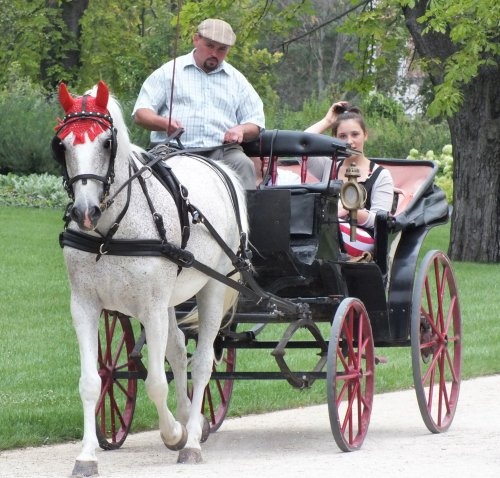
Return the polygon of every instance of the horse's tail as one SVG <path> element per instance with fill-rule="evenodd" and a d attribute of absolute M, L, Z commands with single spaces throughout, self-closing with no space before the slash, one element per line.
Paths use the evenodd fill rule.
<path fill-rule="evenodd" d="M 223 308 L 223 317 L 225 317 L 224 323 L 221 324 L 221 328 L 227 328 L 231 323 L 235 313 L 239 295 L 238 291 L 232 287 L 227 286 L 225 294 Z M 188 314 L 178 321 L 178 325 L 190 330 L 196 330 L 198 327 L 199 318 L 197 305 L 195 306 Z M 238 281 L 240 277 L 239 272 L 236 272 L 230 277 L 234 280 Z M 229 314 L 229 318 L 225 316 Z"/>

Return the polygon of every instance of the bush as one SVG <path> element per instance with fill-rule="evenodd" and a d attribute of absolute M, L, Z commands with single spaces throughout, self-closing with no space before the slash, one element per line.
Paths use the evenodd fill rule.
<path fill-rule="evenodd" d="M 41 173 L 57 174 L 58 168 L 51 156 L 50 144 L 53 134 L 53 130 L 58 112 L 52 100 L 47 98 L 44 91 L 32 86 L 29 82 L 19 81 L 0 91 L 0 173 L 5 174 L 11 172 L 18 174 Z"/>
<path fill-rule="evenodd" d="M 63 209 L 68 202 L 68 197 L 66 192 L 63 187 L 61 178 L 46 173 L 42 174 L 33 174 L 26 176 L 20 176 L 10 173 L 6 175 L 0 175 L 0 205 L 11 206 L 21 206 L 55 208 Z"/>
<path fill-rule="evenodd" d="M 448 203 L 452 205 L 453 197 L 453 163 L 452 148 L 451 144 L 446 144 L 441 150 L 440 154 L 436 155 L 433 150 L 429 150 L 424 154 L 419 152 L 419 150 L 415 148 L 411 149 L 407 158 L 408 159 L 422 160 L 423 159 L 434 161 L 438 167 L 438 171 L 435 183 L 440 187 L 441 187 L 446 194 Z"/>
<path fill-rule="evenodd" d="M 0 174 L 13 173 L 19 175 L 23 175 L 35 173 L 59 175 L 59 167 L 53 159 L 50 144 L 54 134 L 54 129 L 58 117 L 62 117 L 63 113 L 55 94 L 49 94 L 25 81 L 20 80 L 0 91 Z M 131 116 L 131 112 L 135 102 L 134 98 L 123 101 L 122 106 L 126 123 L 130 130 L 131 141 L 143 147 L 147 147 L 149 143 L 149 132 L 134 125 Z"/>

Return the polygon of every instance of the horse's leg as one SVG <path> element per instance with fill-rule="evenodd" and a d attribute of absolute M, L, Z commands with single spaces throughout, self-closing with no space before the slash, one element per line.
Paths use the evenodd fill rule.
<path fill-rule="evenodd" d="M 162 315 L 161 310 L 167 309 L 159 307 L 159 310 L 150 310 L 148 318 L 144 323 L 148 348 L 148 373 L 145 383 L 146 392 L 157 408 L 159 419 L 159 425 L 161 437 L 165 445 L 172 450 L 179 450 L 183 448 L 187 439 L 187 432 L 185 426 L 176 420 L 168 408 L 167 404 L 168 390 L 168 385 L 165 372 L 165 361 L 169 327 L 168 320 Z"/>
<path fill-rule="evenodd" d="M 184 333 L 178 328 L 174 308 L 169 308 L 169 328 L 166 352 L 166 357 L 171 367 L 174 377 L 174 382 L 176 391 L 177 411 L 177 418 L 183 425 L 187 424 L 190 406 L 190 401 L 187 394 L 187 353 Z"/>
<path fill-rule="evenodd" d="M 95 451 L 98 446 L 96 430 L 95 412 L 101 389 L 101 380 L 97 371 L 98 335 L 98 323 L 101 310 L 86 304 L 82 304 L 73 296 L 71 303 L 71 309 L 73 324 L 78 340 L 80 354 L 81 372 L 79 383 L 79 391 L 83 407 L 84 423 L 84 429 L 81 452 L 77 457 L 72 474 L 79 477 L 98 476 L 97 458 Z"/>
<path fill-rule="evenodd" d="M 201 413 L 202 402 L 205 389 L 211 377 L 214 356 L 213 345 L 220 327 L 223 311 L 224 293 L 226 286 L 216 280 L 210 280 L 207 284 L 196 296 L 199 316 L 198 339 L 196 350 L 193 355 L 191 365 L 193 393 L 187 429 L 188 433 L 188 440 L 186 446 L 179 454 L 178 463 L 198 463 L 202 461 L 200 443 L 205 419 Z"/>

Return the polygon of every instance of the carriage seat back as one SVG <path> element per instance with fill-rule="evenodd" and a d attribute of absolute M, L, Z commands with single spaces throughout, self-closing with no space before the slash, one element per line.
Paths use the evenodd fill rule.
<path fill-rule="evenodd" d="M 408 206 L 418 200 L 432 183 L 437 171 L 437 166 L 432 161 L 420 160 L 411 160 L 372 158 L 376 163 L 390 171 L 393 181 L 395 194 L 397 197 L 397 206 L 393 216 L 401 214 Z"/>
<path fill-rule="evenodd" d="M 349 144 L 327 135 L 318 134 L 292 130 L 263 130 L 256 141 L 241 143 L 246 154 L 250 157 L 291 156 L 331 156 L 336 155 L 340 157 L 352 154 Z"/>

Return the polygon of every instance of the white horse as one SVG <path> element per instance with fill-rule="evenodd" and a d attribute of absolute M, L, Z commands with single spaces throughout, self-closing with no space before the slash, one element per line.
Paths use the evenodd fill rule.
<path fill-rule="evenodd" d="M 63 167 L 66 188 L 74 200 L 70 213 L 71 220 L 66 231 L 77 243 L 81 238 L 86 247 L 64 243 L 64 254 L 71 287 L 71 313 L 79 344 L 81 367 L 79 389 L 84 411 L 84 429 L 82 449 L 76 460 L 73 476 L 97 475 L 95 409 L 101 388 L 101 380 L 97 372 L 98 324 L 102 309 L 119 311 L 140 321 L 145 328 L 148 350 L 148 371 L 145 387 L 158 412 L 161 438 L 169 449 L 179 450 L 178 463 L 196 463 L 201 461 L 200 441 L 205 420 L 200 411 L 205 387 L 210 379 L 213 361 L 213 345 L 224 313 L 223 304 L 228 287 L 225 283 L 194 268 L 182 267 L 161 255 L 118 255 L 112 248 L 120 241 L 153 242 L 162 249 L 161 233 L 154 220 L 161 215 L 167 245 L 182 256 L 181 264 L 192 253 L 197 261 L 224 275 L 234 269 L 229 257 L 208 231 L 205 223 L 209 221 L 232 252 L 240 250 L 248 229 L 245 196 L 240 183 L 230 169 L 219 164 L 234 187 L 238 207 L 222 174 L 212 166 L 195 155 L 183 154 L 169 158 L 168 163 L 181 186 L 182 196 L 188 199 L 183 206 L 196 205 L 206 220 L 189 225 L 189 239 L 183 233 L 179 210 L 173 197 L 156 177 L 149 172 L 138 158 L 144 151 L 131 143 L 121 109 L 102 81 L 82 97 L 72 97 L 63 83 L 59 89 L 59 99 L 66 115 L 60 122 L 52 145 L 56 157 Z M 197 349 L 191 360 L 193 392 L 191 402 L 186 395 L 187 359 L 183 334 L 178 328 L 173 307 L 196 295 L 199 319 Z M 165 355 L 173 369 L 177 391 L 177 421 L 167 407 L 168 386 L 165 373 Z M 184 250 L 180 247 L 183 241 L 188 240 Z M 140 186 L 143 178 L 146 190 Z"/>

